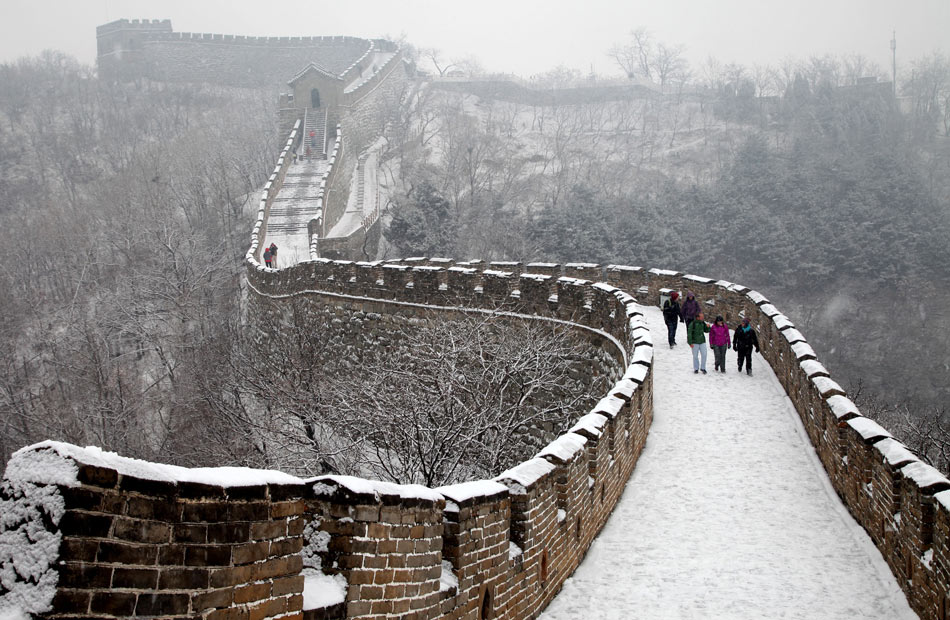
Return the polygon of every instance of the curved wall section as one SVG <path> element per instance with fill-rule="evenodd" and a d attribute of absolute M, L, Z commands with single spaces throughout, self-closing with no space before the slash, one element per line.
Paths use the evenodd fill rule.
<path fill-rule="evenodd" d="M 0 589 L 0 610 L 28 611 L 48 618 L 73 617 L 325 618 L 415 614 L 419 618 L 533 618 L 546 606 L 578 564 L 615 505 L 644 445 L 652 417 L 652 342 L 634 298 L 615 287 L 576 278 L 523 274 L 471 267 L 314 261 L 276 272 L 247 261 L 252 315 L 300 294 L 371 306 L 379 312 L 402 312 L 417 309 L 478 310 L 558 321 L 586 335 L 615 358 L 616 383 L 590 412 L 578 412 L 577 424 L 530 459 L 490 480 L 480 480 L 434 489 L 333 476 L 302 480 L 282 473 L 227 469 L 191 470 L 141 462 L 63 444 L 40 444 L 19 450 L 8 470 L 27 474 L 0 487 L 0 500 L 19 512 L 23 485 L 50 490 L 57 519 L 34 519 L 35 540 L 61 540 L 46 565 L 58 567 L 45 594 L 28 610 L 20 604 L 25 595 Z M 306 594 L 316 590 L 325 595 L 315 604 Z M 33 463 L 55 461 L 57 467 L 33 467 Z M 24 554 L 32 550 L 29 540 L 21 539 Z"/>

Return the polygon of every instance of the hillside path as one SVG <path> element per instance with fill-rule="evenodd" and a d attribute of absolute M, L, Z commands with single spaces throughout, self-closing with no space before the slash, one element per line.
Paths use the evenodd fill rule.
<path fill-rule="evenodd" d="M 655 412 L 646 447 L 615 511 L 580 566 L 540 618 L 544 620 L 596 619 L 818 619 L 916 619 L 879 552 L 833 491 L 791 403 L 763 357 L 753 353 L 753 377 L 736 373 L 736 352 L 727 350 L 727 374 L 716 373 L 710 351 L 706 375 L 695 375 L 682 323 L 677 334 L 678 346 L 671 350 L 666 343 L 666 330 L 658 307 L 644 310 L 655 342 Z"/>

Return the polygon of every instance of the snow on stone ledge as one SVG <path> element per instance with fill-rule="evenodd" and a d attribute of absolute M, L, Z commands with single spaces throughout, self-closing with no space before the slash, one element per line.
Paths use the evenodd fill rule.
<path fill-rule="evenodd" d="M 617 271 L 634 272 L 638 272 L 642 271 L 642 267 L 613 264 L 611 264 L 606 267 L 607 271 Z"/>
<path fill-rule="evenodd" d="M 609 418 L 615 418 L 619 411 L 626 403 L 626 401 L 613 395 L 608 395 L 603 398 L 592 408 L 591 413 L 598 413 L 604 415 Z"/>
<path fill-rule="evenodd" d="M 691 274 L 686 274 L 682 278 L 692 281 L 703 284 L 711 284 L 715 282 L 715 280 L 710 278 L 705 277 Z"/>
<path fill-rule="evenodd" d="M 798 342 L 791 345 L 792 350 L 798 360 L 812 359 L 816 359 L 817 355 L 811 346 L 805 342 Z"/>
<path fill-rule="evenodd" d="M 775 306 L 770 303 L 765 303 L 760 306 L 760 310 L 767 316 L 771 318 L 781 314 L 779 310 Z"/>
<path fill-rule="evenodd" d="M 828 377 L 822 376 L 818 376 L 811 378 L 811 381 L 822 396 L 827 398 L 834 394 L 838 394 L 843 395 L 845 392 L 843 388 L 836 382 Z"/>
<path fill-rule="evenodd" d="M 905 466 L 900 470 L 906 478 L 912 481 L 921 489 L 926 489 L 936 486 L 943 486 L 943 491 L 950 487 L 950 481 L 945 477 L 935 468 L 920 461 L 916 461 Z"/>
<path fill-rule="evenodd" d="M 805 360 L 799 363 L 808 378 L 813 378 L 819 376 L 829 377 L 830 375 L 829 371 L 821 363 L 816 360 Z"/>
<path fill-rule="evenodd" d="M 489 498 L 501 495 L 505 495 L 509 493 L 508 487 L 494 480 L 477 480 L 439 487 L 435 489 L 445 497 L 459 503 L 461 503 L 478 498 Z"/>
<path fill-rule="evenodd" d="M 654 268 L 652 268 L 647 272 L 653 275 L 659 276 L 663 276 L 674 277 L 681 275 L 680 272 L 669 270 Z"/>
<path fill-rule="evenodd" d="M 587 440 L 585 437 L 574 433 L 565 433 L 550 443 L 538 453 L 537 457 L 551 456 L 562 462 L 567 462 L 585 447 Z"/>
<path fill-rule="evenodd" d="M 614 397 L 618 397 L 624 401 L 628 401 L 632 400 L 633 395 L 639 387 L 639 384 L 629 379 L 624 378 L 616 383 L 611 390 L 609 396 Z"/>
<path fill-rule="evenodd" d="M 188 468 L 139 460 L 121 456 L 115 453 L 105 451 L 97 447 L 81 447 L 65 443 L 50 441 L 46 441 L 19 449 L 13 456 L 24 455 L 31 452 L 50 451 L 81 464 L 113 469 L 122 475 L 148 480 L 175 483 L 185 482 L 227 487 L 238 487 L 268 484 L 300 484 L 304 480 L 282 472 L 238 467 L 196 468 Z M 56 481 L 33 480 L 33 482 L 43 482 L 55 484 L 62 484 Z"/>
<path fill-rule="evenodd" d="M 635 347 L 631 363 L 634 364 L 644 366 L 648 366 L 652 365 L 653 357 L 653 348 L 648 346 Z"/>
<path fill-rule="evenodd" d="M 858 417 L 847 421 L 847 424 L 859 433 L 865 441 L 877 438 L 889 438 L 893 437 L 890 433 L 876 422 L 865 417 Z"/>
<path fill-rule="evenodd" d="M 642 364 L 631 364 L 627 369 L 622 378 L 633 381 L 641 385 L 645 381 L 649 371 L 649 367 Z M 650 353 L 652 358 L 652 347 L 637 347 L 636 350 L 643 349 L 650 349 Z"/>
<path fill-rule="evenodd" d="M 618 290 L 620 290 L 613 286 L 606 283 L 601 282 L 597 282 L 592 285 L 592 288 L 606 292 L 611 294 Z"/>
<path fill-rule="evenodd" d="M 826 400 L 835 416 L 839 420 L 849 415 L 856 416 L 860 416 L 860 412 L 854 403 L 847 397 L 840 395 L 833 395 L 826 399 Z"/>
<path fill-rule="evenodd" d="M 874 444 L 873 448 L 881 453 L 883 459 L 891 466 L 903 466 L 909 463 L 919 461 L 918 457 L 902 443 L 892 438 L 886 438 Z"/>
<path fill-rule="evenodd" d="M 757 291 L 753 290 L 749 290 L 745 295 L 757 305 L 766 304 L 770 301 L 763 295 Z"/>
<path fill-rule="evenodd" d="M 382 496 L 398 497 L 408 499 L 418 499 L 432 501 L 437 501 L 445 499 L 440 493 L 422 485 L 411 484 L 405 485 L 382 481 L 369 480 L 352 476 L 336 475 L 327 475 L 307 480 L 306 483 L 314 486 L 315 491 L 323 490 L 332 492 L 332 488 L 325 484 L 325 481 L 331 481 L 344 488 L 354 493 L 374 496 L 378 499 Z"/>
<path fill-rule="evenodd" d="M 509 490 L 513 494 L 524 494 L 527 488 L 531 487 L 540 479 L 556 469 L 555 465 L 543 458 L 532 458 L 504 472 L 494 479 L 497 481 L 510 480 L 522 486 L 519 493 L 514 489 Z"/>
<path fill-rule="evenodd" d="M 794 344 L 807 341 L 806 340 L 801 332 L 794 328 L 790 328 L 780 332 L 782 335 L 790 344 Z"/>
<path fill-rule="evenodd" d="M 327 575 L 313 569 L 304 569 L 302 573 L 304 577 L 303 600 L 303 611 L 321 609 L 344 603 L 347 586 L 346 579 L 341 575 Z"/>
<path fill-rule="evenodd" d="M 599 437 L 603 434 L 603 430 L 609 418 L 599 413 L 592 413 L 587 414 L 579 419 L 577 423 L 569 429 L 569 432 L 576 433 L 579 431 L 584 431 L 595 437 Z"/>
<path fill-rule="evenodd" d="M 788 317 L 782 314 L 778 314 L 778 315 L 771 317 L 777 329 L 780 331 L 795 327 L 794 325 Z"/>

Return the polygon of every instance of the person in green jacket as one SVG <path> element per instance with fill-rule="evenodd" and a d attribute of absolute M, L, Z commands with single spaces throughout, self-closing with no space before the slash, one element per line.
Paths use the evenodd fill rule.
<path fill-rule="evenodd" d="M 691 346 L 693 361 L 694 373 L 698 373 L 708 374 L 705 368 L 707 356 L 707 346 L 705 334 L 710 331 L 710 326 L 705 320 L 701 310 L 687 328 L 687 343 Z M 699 359 L 701 356 L 701 364 Z"/>

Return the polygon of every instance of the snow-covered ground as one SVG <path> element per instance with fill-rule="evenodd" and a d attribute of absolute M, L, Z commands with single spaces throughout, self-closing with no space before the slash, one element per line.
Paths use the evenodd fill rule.
<path fill-rule="evenodd" d="M 318 214 L 317 201 L 321 181 L 327 169 L 328 160 L 314 158 L 309 162 L 302 156 L 298 162 L 292 164 L 288 170 L 283 184 L 271 206 L 262 247 L 268 247 L 273 241 L 278 247 L 278 267 L 284 267 L 309 259 L 308 222 Z"/>
<path fill-rule="evenodd" d="M 540 618 L 544 620 L 648 618 L 652 620 L 695 618 L 734 619 L 916 619 L 879 552 L 834 493 L 793 407 L 768 365 L 758 354 L 753 354 L 753 377 L 737 374 L 735 351 L 727 351 L 727 374 L 713 372 L 712 353 L 708 361 L 709 375 L 693 374 L 689 345 L 681 344 L 671 350 L 664 344 L 666 331 L 659 308 L 645 312 L 655 341 L 655 416 L 645 449 L 614 513 L 575 574 Z M 681 324 L 677 341 L 686 343 Z"/>
<path fill-rule="evenodd" d="M 384 197 L 379 196 L 380 185 L 378 178 L 378 170 L 380 163 L 380 153 L 385 144 L 385 140 L 380 137 L 360 158 L 361 162 L 355 171 L 351 180 L 350 189 L 346 208 L 340 219 L 327 234 L 329 238 L 349 236 L 358 230 L 366 218 L 372 217 L 382 200 L 385 205 Z"/>

